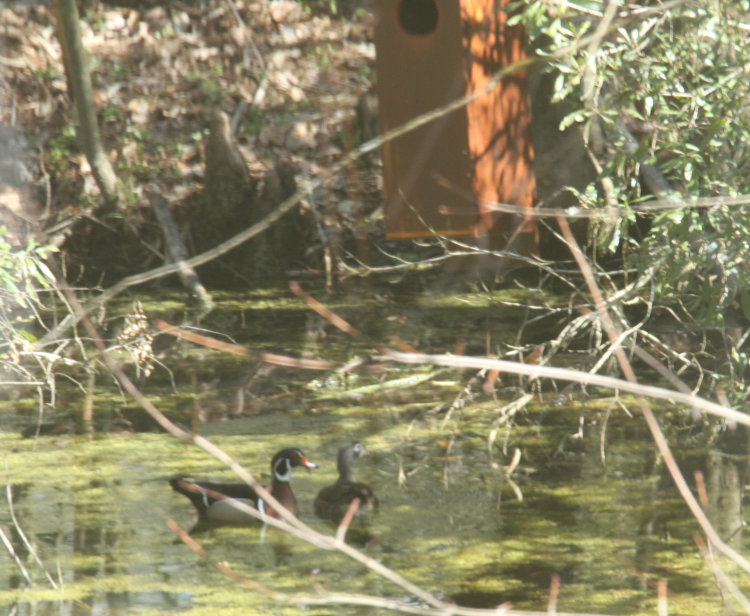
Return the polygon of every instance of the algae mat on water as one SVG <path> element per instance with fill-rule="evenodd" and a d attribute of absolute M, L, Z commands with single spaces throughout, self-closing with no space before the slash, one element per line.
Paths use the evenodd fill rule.
<path fill-rule="evenodd" d="M 720 607 L 708 570 L 696 556 L 689 537 L 696 529 L 670 487 L 657 474 L 641 472 L 651 457 L 643 447 L 643 434 L 630 424 L 608 448 L 609 462 L 606 472 L 596 461 L 596 442 L 585 443 L 550 462 L 560 431 L 569 428 L 561 415 L 543 430 L 520 430 L 513 444 L 526 452 L 514 479 L 525 497 L 520 503 L 503 477 L 502 456 L 488 457 L 486 415 L 465 409 L 460 433 L 450 429 L 439 439 L 428 416 L 406 428 L 400 421 L 374 421 L 370 409 L 353 407 L 325 416 L 259 417 L 207 426 L 210 438 L 260 477 L 267 476 L 269 459 L 280 445 L 298 445 L 322 467 L 313 473 L 296 472 L 293 482 L 304 520 L 320 530 L 332 530 L 312 516 L 311 503 L 318 489 L 335 479 L 335 451 L 343 439 L 365 433 L 372 455 L 358 464 L 357 475 L 378 490 L 382 505 L 371 529 L 381 535 L 371 554 L 427 590 L 463 604 L 486 607 L 510 600 L 516 608 L 543 609 L 552 573 L 562 576 L 560 610 L 625 614 L 653 613 L 656 579 L 666 578 L 672 593 L 670 614 L 695 614 L 698 605 L 709 614 Z M 189 529 L 196 515 L 186 500 L 170 491 L 166 479 L 174 475 L 230 477 L 222 465 L 195 448 L 160 434 L 115 434 L 86 439 L 66 436 L 23 439 L 12 433 L 2 437 L 16 517 L 58 590 L 52 590 L 39 565 L 30 559 L 17 539 L 13 542 L 35 586 L 27 587 L 17 565 L 8 558 L 0 560 L 0 606 L 39 616 L 61 613 L 114 615 L 119 613 L 266 614 L 279 610 L 268 598 L 239 586 L 216 570 L 212 563 L 226 560 L 238 573 L 276 590 L 314 595 L 316 588 L 403 598 L 404 592 L 339 555 L 323 552 L 270 528 L 262 537 L 258 528 L 219 528 L 198 536 L 209 557 L 201 559 L 173 536 L 162 519 L 165 514 Z M 310 609 L 285 605 L 282 613 L 361 613 L 361 608 L 341 606 Z M 4 530 L 14 526 L 7 510 L 0 517 Z"/>

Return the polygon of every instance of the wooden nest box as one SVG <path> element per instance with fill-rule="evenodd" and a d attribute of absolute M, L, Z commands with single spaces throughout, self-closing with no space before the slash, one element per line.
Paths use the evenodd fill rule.
<path fill-rule="evenodd" d="M 531 140 L 531 113 L 526 84 L 526 71 L 518 70 L 502 78 L 496 87 L 467 104 L 383 145 L 386 231 L 389 238 L 428 237 L 434 235 L 482 237 L 499 234 L 504 244 L 527 253 L 536 249 L 537 233 L 533 218 L 527 215 L 499 214 L 491 208 L 494 203 L 515 204 L 528 213 L 534 201 L 536 185 L 533 170 L 534 153 Z M 525 35 L 521 26 L 505 26 L 507 15 L 502 8 L 509 0 L 375 0 L 377 15 L 375 32 L 377 84 L 381 133 L 385 133 L 425 113 L 430 112 L 471 93 L 482 91 L 498 71 L 525 57 Z"/>

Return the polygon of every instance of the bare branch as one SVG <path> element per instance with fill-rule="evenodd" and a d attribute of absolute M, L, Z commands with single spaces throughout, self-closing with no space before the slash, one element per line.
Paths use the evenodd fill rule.
<path fill-rule="evenodd" d="M 350 504 L 337 529 L 336 536 L 336 540 L 341 543 L 344 542 L 346 533 L 360 505 L 360 497 L 355 497 Z"/>
<path fill-rule="evenodd" d="M 3 530 L 0 526 L 0 539 L 3 543 L 16 564 L 23 577 L 28 585 L 33 585 L 33 582 L 28 572 L 21 561 L 12 544 Z"/>
<path fill-rule="evenodd" d="M 28 539 L 25 533 L 21 527 L 16 517 L 13 505 L 12 489 L 10 483 L 6 483 L 6 493 L 8 502 L 9 510 L 13 524 L 24 545 L 45 575 L 53 589 L 58 589 L 58 585 L 47 570 Z M 6 474 L 8 470 L 7 467 L 7 459 L 6 462 Z"/>
<path fill-rule="evenodd" d="M 508 373 L 517 374 L 538 378 L 547 378 L 603 387 L 652 398 L 672 401 L 700 409 L 705 412 L 750 426 L 750 416 L 692 394 L 683 393 L 655 386 L 634 383 L 612 377 L 563 368 L 539 365 L 529 365 L 505 360 L 480 357 L 444 355 L 435 355 L 416 353 L 403 353 L 387 349 L 380 355 L 373 356 L 373 360 L 392 361 L 409 364 L 428 364 L 460 368 L 493 369 Z"/>
<path fill-rule="evenodd" d="M 716 532 L 692 493 L 671 452 L 665 437 L 652 410 L 642 394 L 635 392 L 638 397 L 641 412 L 650 430 L 655 443 L 680 494 L 693 515 L 713 545 L 748 573 L 750 573 L 750 562 L 723 541 Z M 586 281 L 598 312 L 602 326 L 614 348 L 614 354 L 625 377 L 631 385 L 638 386 L 635 374 L 618 339 L 618 334 L 590 268 L 571 231 L 564 217 L 559 217 L 558 223 L 570 249 Z M 747 414 L 732 411 L 732 416 L 743 417 L 745 425 L 750 425 Z M 688 398 L 693 397 L 681 392 L 678 394 Z"/>
<path fill-rule="evenodd" d="M 241 356 L 275 365 L 312 370 L 334 370 L 340 368 L 340 364 L 333 362 L 303 358 L 295 358 L 271 353 L 259 352 L 237 345 L 220 341 L 210 337 L 201 335 L 170 324 L 160 319 L 155 322 L 156 328 L 163 332 L 204 347 Z"/>

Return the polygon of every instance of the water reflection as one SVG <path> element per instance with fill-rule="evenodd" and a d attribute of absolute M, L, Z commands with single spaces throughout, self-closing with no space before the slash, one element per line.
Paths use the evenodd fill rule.
<path fill-rule="evenodd" d="M 279 444 L 278 433 L 302 445 L 316 460 L 331 461 L 345 436 L 362 437 L 372 455 L 358 466 L 358 476 L 376 489 L 382 504 L 369 526 L 380 538 L 370 549 L 374 556 L 421 586 L 465 606 L 492 607 L 509 600 L 519 609 L 543 609 L 551 577 L 556 572 L 562 580 L 560 610 L 637 613 L 654 602 L 654 580 L 666 577 L 671 591 L 715 606 L 712 577 L 696 558 L 691 536 L 698 529 L 685 510 L 650 443 L 647 431 L 637 419 L 610 419 L 604 432 L 601 414 L 587 413 L 585 429 L 577 434 L 578 410 L 550 412 L 541 426 L 530 415 L 510 432 L 507 442 L 488 453 L 486 435 L 491 416 L 478 413 L 462 420 L 461 430 L 436 440 L 429 415 L 413 420 L 408 438 L 397 421 L 374 420 L 371 408 L 355 408 L 337 419 L 346 429 L 317 416 L 279 417 L 280 427 L 274 430 L 273 416 L 238 422 L 235 436 L 228 421 L 213 438 L 252 469 L 263 468 Z M 341 556 L 320 552 L 271 528 L 262 541 L 259 527 L 211 529 L 195 537 L 209 553 L 208 562 L 193 554 L 166 529 L 161 516 L 164 512 L 187 529 L 195 520 L 195 512 L 170 490 L 166 478 L 178 473 L 215 475 L 224 471 L 218 463 L 209 464 L 203 454 L 161 435 L 120 435 L 86 441 L 68 437 L 44 437 L 30 442 L 6 436 L 15 513 L 49 574 L 62 585 L 59 600 L 51 599 L 43 573 L 20 540 L 6 511 L 0 511 L 0 521 L 36 585 L 30 590 L 10 558 L 0 558 L 0 611 L 21 615 L 112 616 L 148 609 L 164 613 L 190 611 L 198 604 L 222 605 L 264 600 L 249 592 L 233 598 L 237 588 L 210 565 L 226 559 L 239 573 L 273 588 L 311 593 L 314 583 L 328 589 L 395 596 L 392 587 Z M 738 432 L 733 441 L 705 456 L 679 447 L 683 469 L 704 467 L 711 508 L 721 535 L 739 541 L 741 493 L 747 465 L 746 433 Z M 337 478 L 333 461 L 314 473 L 294 477 L 301 518 L 319 530 L 332 530 L 312 514 L 314 494 Z M 515 448 L 524 452 L 513 477 L 524 497 L 521 502 L 502 476 Z M 669 613 L 696 613 L 678 607 Z M 341 607 L 342 614 L 359 612 Z"/>
<path fill-rule="evenodd" d="M 706 456 L 706 469 L 705 480 L 708 503 L 707 512 L 709 519 L 720 537 L 735 547 L 740 546 L 744 524 L 742 507 L 743 490 L 747 480 L 750 443 L 750 431 L 743 425 L 724 430 L 718 437 L 715 446 L 710 448 Z"/>
<path fill-rule="evenodd" d="M 19 602 L 14 604 L 8 612 L 9 616 L 121 616 L 141 610 L 156 610 L 160 612 L 180 612 L 189 610 L 192 606 L 190 596 L 186 593 L 173 593 L 141 591 L 132 592 L 106 592 L 99 595 L 93 595 L 76 601 L 64 600 L 59 601 Z"/>

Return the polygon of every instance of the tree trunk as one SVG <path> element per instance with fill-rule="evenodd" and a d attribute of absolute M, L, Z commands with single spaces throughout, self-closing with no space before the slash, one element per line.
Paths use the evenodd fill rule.
<path fill-rule="evenodd" d="M 117 178 L 102 146 L 93 98 L 93 93 L 87 58 L 82 42 L 79 21 L 79 16 L 75 0 L 53 0 L 53 7 L 57 23 L 57 30 L 62 50 L 68 86 L 78 114 L 78 137 L 92 170 L 95 179 L 108 208 L 115 208 L 119 200 Z"/>

